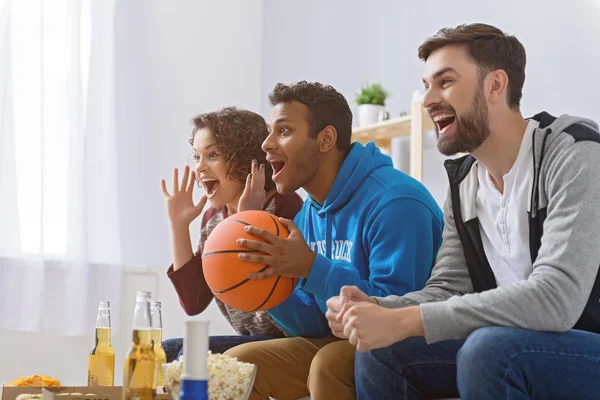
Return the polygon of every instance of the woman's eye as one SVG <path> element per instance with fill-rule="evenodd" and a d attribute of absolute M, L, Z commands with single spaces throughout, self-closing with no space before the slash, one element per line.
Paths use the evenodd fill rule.
<path fill-rule="evenodd" d="M 208 159 L 213 159 L 218 157 L 219 155 L 219 153 L 217 152 L 212 152 L 210 153 L 209 153 L 208 157 L 210 158 Z"/>

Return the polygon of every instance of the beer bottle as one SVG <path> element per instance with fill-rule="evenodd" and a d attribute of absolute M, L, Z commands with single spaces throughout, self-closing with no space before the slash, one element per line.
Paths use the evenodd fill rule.
<path fill-rule="evenodd" d="M 114 380 L 115 353 L 111 345 L 111 333 L 110 304 L 108 301 L 99 301 L 95 333 L 95 343 L 93 348 L 90 352 L 88 363 L 88 386 L 114 386 Z"/>
<path fill-rule="evenodd" d="M 133 319 L 132 344 L 124 363 L 123 398 L 126 400 L 153 400 L 155 392 L 155 379 L 156 357 L 153 348 L 151 315 L 150 310 L 150 292 L 137 291 Z"/>
<path fill-rule="evenodd" d="M 156 381 L 156 387 L 164 387 L 164 378 L 162 365 L 166 362 L 166 353 L 162 346 L 162 307 L 160 301 L 151 301 L 152 338 L 154 343 L 154 351 L 156 358 L 157 369 L 156 372 L 157 376 Z"/>

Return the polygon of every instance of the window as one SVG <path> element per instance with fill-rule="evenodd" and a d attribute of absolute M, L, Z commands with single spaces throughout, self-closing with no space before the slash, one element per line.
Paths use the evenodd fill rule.
<path fill-rule="evenodd" d="M 66 254 L 69 204 L 69 191 L 81 189 L 69 177 L 70 172 L 69 163 L 78 155 L 84 155 L 73 146 L 80 146 L 81 140 L 74 140 L 76 135 L 82 135 L 85 124 L 86 99 L 90 46 L 90 1 L 46 0 L 18 0 L 10 2 L 10 14 L 11 58 L 14 128 L 16 151 L 16 167 L 18 208 L 22 249 L 25 254 L 42 254 L 53 257 L 59 257 Z"/>

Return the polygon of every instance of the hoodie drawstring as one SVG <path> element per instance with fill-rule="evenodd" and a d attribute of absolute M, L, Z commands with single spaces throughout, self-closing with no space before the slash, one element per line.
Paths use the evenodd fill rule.
<path fill-rule="evenodd" d="M 326 227 L 325 238 L 325 256 L 330 259 L 332 259 L 332 229 L 333 223 L 329 212 L 325 212 Z M 305 220 L 305 228 L 304 232 L 313 232 L 312 218 L 307 217 Z M 307 237 L 305 239 L 308 243 L 310 247 L 313 240 L 316 238 Z M 317 249 L 313 250 L 317 253 L 319 252 L 320 243 L 317 243 Z M 310 200 L 310 207 L 314 208 L 313 200 Z M 306 214 L 310 215 L 310 209 Z"/>
<path fill-rule="evenodd" d="M 332 222 L 329 213 L 326 213 L 326 244 L 325 242 L 326 250 L 326 257 L 329 259 L 333 259 L 331 254 L 332 250 L 331 246 L 332 230 Z"/>

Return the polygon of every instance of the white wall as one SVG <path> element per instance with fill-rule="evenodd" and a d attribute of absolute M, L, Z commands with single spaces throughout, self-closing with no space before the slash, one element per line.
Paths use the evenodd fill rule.
<path fill-rule="evenodd" d="M 183 168 L 192 150 L 188 143 L 191 127 L 190 121 L 196 114 L 228 105 L 233 105 L 258 111 L 260 104 L 260 64 L 262 25 L 262 1 L 237 0 L 224 2 L 187 0 L 174 2 L 137 0 L 133 2 L 118 2 L 117 24 L 121 29 L 117 46 L 117 127 L 122 137 L 119 169 L 123 175 L 120 184 L 122 219 L 125 241 L 123 245 L 125 262 L 146 265 L 165 265 L 170 261 L 169 234 L 163 197 L 160 190 L 160 178 L 171 179 L 173 167 Z"/>
<path fill-rule="evenodd" d="M 122 137 L 119 169 L 124 176 L 120 181 L 124 259 L 129 264 L 157 267 L 160 272 L 162 300 L 167 303 L 164 307 L 165 337 L 180 337 L 183 332 L 184 313 L 178 303 L 174 290 L 164 276 L 171 259 L 170 236 L 164 200 L 160 188 L 160 178 L 171 179 L 173 167 L 183 168 L 192 150 L 188 143 L 191 128 L 190 119 L 197 114 L 229 105 L 260 111 L 260 64 L 263 4 L 262 0 L 204 1 L 187 0 L 174 2 L 138 0 L 134 2 L 118 2 L 117 23 L 120 29 L 120 40 L 117 44 L 117 94 L 117 127 Z M 233 333 L 213 304 L 201 317 L 213 320 L 211 334 Z M 197 243 L 199 235 L 199 220 L 191 228 L 193 243 Z"/>
<path fill-rule="evenodd" d="M 392 92 L 388 103 L 392 116 L 396 116 L 402 111 L 408 111 L 413 90 L 422 88 L 421 77 L 422 63 L 417 57 L 417 49 L 424 39 L 433 34 L 441 27 L 474 22 L 491 23 L 517 36 L 525 46 L 528 57 L 522 109 L 525 116 L 530 116 L 543 109 L 555 114 L 570 113 L 587 116 L 600 121 L 600 110 L 596 93 L 600 80 L 597 70 L 600 63 L 600 0 L 559 1 L 529 0 L 484 1 L 472 0 L 410 2 L 391 0 L 306 0 L 301 2 L 292 0 L 279 0 L 265 2 L 265 31 L 263 39 L 262 90 L 267 94 L 277 82 L 291 82 L 304 79 L 315 80 L 334 85 L 355 107 L 353 95 L 364 81 L 379 81 Z M 441 164 L 444 157 L 432 149 L 425 152 L 424 182 L 439 201 L 445 197 L 446 185 L 445 173 Z M 398 166 L 407 168 L 408 145 L 396 145 L 406 149 L 395 161 Z M 265 96 L 261 107 L 266 113 L 270 109 Z"/>
<path fill-rule="evenodd" d="M 116 106 L 120 178 L 114 185 L 119 194 L 123 258 L 126 264 L 154 268 L 154 271 L 128 271 L 124 278 L 119 332 L 114 335 L 113 342 L 117 356 L 115 382 L 122 383 L 122 361 L 128 348 L 135 289 L 152 290 L 155 299 L 163 300 L 164 337 L 182 337 L 185 317 L 166 273 L 171 258 L 169 229 L 160 184 L 160 178 L 170 178 L 174 167 L 184 167 L 191 149 L 187 141 L 190 131 L 190 119 L 196 114 L 227 105 L 233 105 L 260 111 L 260 74 L 263 0 L 197 1 L 193 0 L 157 1 L 117 1 Z M 87 375 L 87 355 L 93 343 L 93 336 L 70 338 L 59 338 L 41 334 L 0 331 L 0 383 L 35 373 L 54 376 L 66 384 L 85 384 Z M 233 333 L 213 304 L 200 318 L 212 320 L 211 334 Z M 192 228 L 194 243 L 199 237 L 199 227 L 196 223 Z"/>

